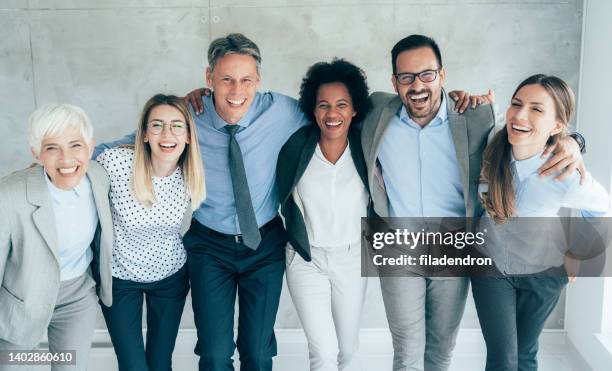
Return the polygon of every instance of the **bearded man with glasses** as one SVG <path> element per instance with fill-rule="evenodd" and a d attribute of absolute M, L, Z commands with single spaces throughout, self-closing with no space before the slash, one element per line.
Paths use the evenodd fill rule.
<path fill-rule="evenodd" d="M 433 39 L 420 35 L 411 35 L 399 41 L 391 51 L 393 72 L 391 79 L 396 95 L 378 92 L 370 95 L 374 108 L 363 121 L 362 142 L 374 212 L 381 217 L 472 217 L 481 215 L 482 208 L 477 198 L 476 180 L 480 170 L 482 152 L 495 125 L 495 116 L 492 106 L 493 94 L 477 97 L 474 105 L 462 114 L 454 110 L 453 99 L 442 89 L 446 75 L 438 45 Z M 393 370 L 448 370 L 470 283 L 467 277 L 444 277 L 442 273 L 430 278 L 411 267 L 402 267 L 408 272 L 399 277 L 385 277 L 381 274 L 380 282 L 387 317 L 393 340 L 394 352 Z M 556 154 L 542 167 L 555 171 L 563 169 L 566 162 L 556 163 L 561 158 L 577 159 L 564 170 L 570 174 L 579 166 L 583 166 L 579 148 L 572 138 L 557 145 Z"/>

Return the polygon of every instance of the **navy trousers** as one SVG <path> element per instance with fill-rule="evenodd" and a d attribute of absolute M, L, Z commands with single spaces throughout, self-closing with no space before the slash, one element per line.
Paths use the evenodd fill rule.
<path fill-rule="evenodd" d="M 234 370 L 232 357 L 237 345 L 242 371 L 272 371 L 272 358 L 277 353 L 274 325 L 279 303 L 285 264 L 285 254 L 284 249 L 288 239 L 279 216 L 260 229 L 262 236 L 262 241 L 256 250 L 250 249 L 232 236 L 221 234 L 206 227 L 194 220 L 183 241 L 186 249 L 195 323 L 197 329 L 198 341 L 195 351 L 200 357 L 198 369 L 209 371 L 225 371 Z M 234 311 L 237 295 L 239 311 L 237 339 L 234 343 Z"/>
<path fill-rule="evenodd" d="M 107 307 L 101 304 L 103 314 L 107 325 L 117 358 L 120 371 L 167 371 L 172 369 L 172 356 L 185 302 L 189 289 L 189 284 L 186 265 L 172 275 L 157 282 L 141 283 L 120 279 L 113 277 L 113 302 L 111 307 Z M 146 298 L 147 318 L 146 350 L 143 340 L 142 332 L 143 298 Z"/>
<path fill-rule="evenodd" d="M 555 307 L 563 289 L 567 283 L 567 277 L 471 277 L 473 295 L 480 323 L 487 348 L 486 371 L 537 371 L 538 338 L 544 326 L 545 322 Z"/>

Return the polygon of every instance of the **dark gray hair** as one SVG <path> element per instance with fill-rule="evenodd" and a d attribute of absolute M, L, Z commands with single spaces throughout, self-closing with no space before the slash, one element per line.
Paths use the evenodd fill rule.
<path fill-rule="evenodd" d="M 213 71 L 218 60 L 228 54 L 237 54 L 248 55 L 254 58 L 256 62 L 257 71 L 259 74 L 259 70 L 261 62 L 261 55 L 258 46 L 251 40 L 242 34 L 240 33 L 233 33 L 221 38 L 214 39 L 209 46 L 208 53 L 208 61 L 211 71 Z"/>

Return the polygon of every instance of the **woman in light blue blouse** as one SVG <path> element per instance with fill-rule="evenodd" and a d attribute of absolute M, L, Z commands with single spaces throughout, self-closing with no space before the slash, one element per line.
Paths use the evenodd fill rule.
<path fill-rule="evenodd" d="M 605 216 L 609 206 L 609 197 L 603 187 L 587 173 L 581 186 L 579 172 L 559 182 L 552 177 L 539 177 L 537 170 L 547 159 L 541 156 L 544 149 L 564 136 L 574 110 L 574 93 L 564 81 L 554 76 L 534 75 L 523 81 L 515 91 L 506 114 L 506 128 L 496 134 L 484 153 L 481 174 L 480 196 L 487 214 L 483 220 L 487 225 L 487 241 L 486 252 L 493 260 L 499 273 L 496 277 L 472 277 L 473 294 L 487 349 L 486 370 L 537 370 L 538 339 L 547 318 L 553 310 L 568 279 L 563 270 L 564 254 L 551 243 L 551 236 L 560 235 L 540 226 L 537 221 L 528 221 L 540 229 L 535 235 L 542 237 L 541 241 L 525 238 L 525 233 L 508 234 L 513 217 L 556 217 L 561 207 L 580 209 L 585 217 Z"/>

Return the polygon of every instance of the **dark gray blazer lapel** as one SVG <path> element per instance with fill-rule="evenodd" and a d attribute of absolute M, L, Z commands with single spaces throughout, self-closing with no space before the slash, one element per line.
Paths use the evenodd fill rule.
<path fill-rule="evenodd" d="M 297 163 L 295 174 L 294 178 L 292 182 L 292 189 L 297 186 L 297 184 L 303 175 L 316 149 L 320 134 L 319 129 L 311 126 L 310 132 L 305 142 Z"/>
<path fill-rule="evenodd" d="M 366 167 L 361 144 L 361 136 L 358 130 L 353 129 L 349 131 L 348 137 L 349 141 L 349 145 L 352 159 L 359 176 L 367 190 L 369 195 L 369 190 Z"/>

